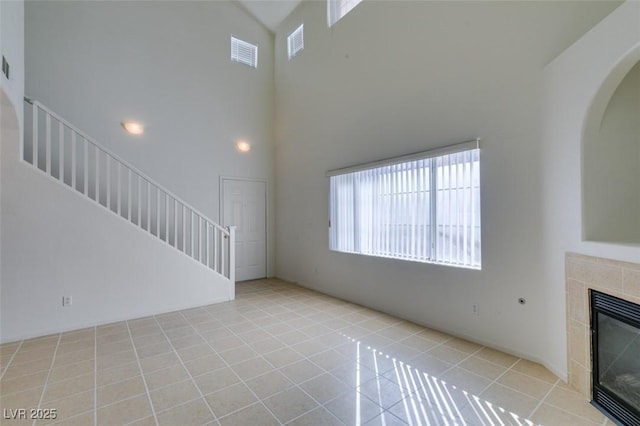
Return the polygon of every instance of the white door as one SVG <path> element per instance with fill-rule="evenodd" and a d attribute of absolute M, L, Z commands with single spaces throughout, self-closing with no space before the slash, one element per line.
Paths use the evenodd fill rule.
<path fill-rule="evenodd" d="M 262 181 L 243 180 L 239 179 L 222 178 L 222 225 L 227 226 L 236 226 L 236 280 L 240 281 L 263 278 L 267 276 L 266 257 L 266 183 Z"/>

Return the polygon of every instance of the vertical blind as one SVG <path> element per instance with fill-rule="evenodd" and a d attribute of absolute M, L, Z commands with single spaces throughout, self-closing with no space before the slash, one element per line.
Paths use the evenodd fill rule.
<path fill-rule="evenodd" d="M 330 250 L 432 263 L 437 263 L 479 269 L 481 265 L 480 176 L 479 149 L 475 140 L 474 148 L 433 156 L 426 152 L 403 161 L 387 160 L 388 164 L 373 167 L 363 166 L 361 170 L 353 170 L 330 172 Z M 462 148 L 470 148 L 467 142 Z"/>

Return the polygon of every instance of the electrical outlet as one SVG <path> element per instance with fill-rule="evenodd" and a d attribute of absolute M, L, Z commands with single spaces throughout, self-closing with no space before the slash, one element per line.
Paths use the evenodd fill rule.
<path fill-rule="evenodd" d="M 478 305 L 477 303 L 472 305 L 472 313 L 477 316 L 479 315 L 479 303 Z"/>
<path fill-rule="evenodd" d="M 72 297 L 70 296 L 63 296 L 62 303 L 63 306 L 68 306 L 72 305 Z"/>

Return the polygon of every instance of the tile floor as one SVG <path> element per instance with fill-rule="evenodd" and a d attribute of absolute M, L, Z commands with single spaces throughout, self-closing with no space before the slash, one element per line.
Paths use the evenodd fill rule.
<path fill-rule="evenodd" d="M 397 425 L 602 425 L 611 423 L 583 399 L 540 365 L 278 280 L 261 280 L 238 284 L 236 301 L 5 344 L 0 347 L 0 424 L 129 425 L 339 425 L 344 424 Z M 30 415 L 51 416 L 55 409 L 56 420 L 29 419 Z M 11 419 L 22 414 L 18 409 L 26 409 L 26 420 Z"/>

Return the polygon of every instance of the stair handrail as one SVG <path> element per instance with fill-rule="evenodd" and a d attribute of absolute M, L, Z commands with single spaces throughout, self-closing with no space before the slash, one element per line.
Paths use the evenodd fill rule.
<path fill-rule="evenodd" d="M 154 180 L 134 166 L 110 150 L 78 128 L 50 109 L 40 102 L 24 95 L 24 101 L 36 107 L 38 107 L 75 132 L 88 142 L 95 146 L 103 152 L 119 162 L 162 191 L 199 216 L 211 225 L 215 227 L 229 237 L 230 234 L 228 227 L 224 227 L 215 222 L 195 208 Z"/>
<path fill-rule="evenodd" d="M 235 283 L 235 226 L 223 227 L 180 198 L 153 179 L 40 102 L 25 96 L 24 101 L 32 107 L 31 126 L 26 125 L 25 130 L 32 129 L 31 143 L 24 142 L 20 159 L 46 174 L 50 178 L 73 189 L 92 201 L 102 206 L 215 272 Z M 117 178 L 114 189 L 112 172 L 115 165 Z M 70 168 L 67 158 L 67 143 L 70 143 Z M 234 298 L 233 285 L 230 290 L 230 298 Z M 132 190 L 137 187 L 136 195 L 132 197 Z M 102 166 L 101 158 L 105 159 L 106 165 Z M 58 131 L 54 130 L 52 124 L 56 124 Z M 93 166 L 89 161 L 90 150 Z"/>

